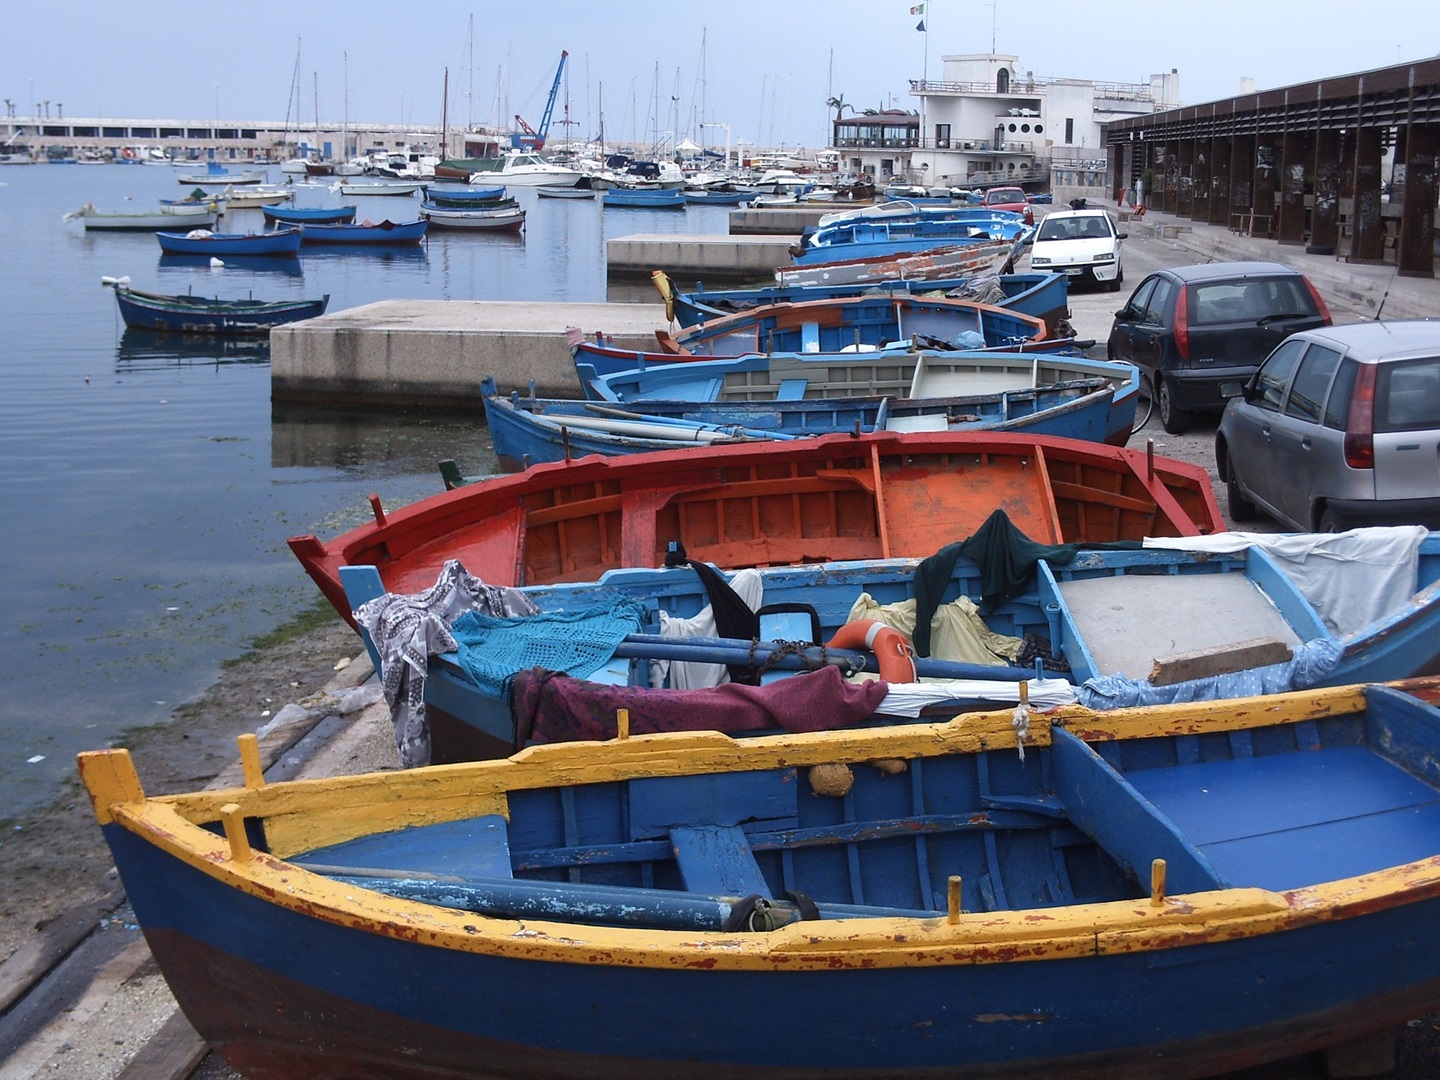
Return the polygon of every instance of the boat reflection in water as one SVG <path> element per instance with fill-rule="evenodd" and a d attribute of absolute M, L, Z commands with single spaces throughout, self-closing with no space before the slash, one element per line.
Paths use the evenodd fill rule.
<path fill-rule="evenodd" d="M 171 369 L 176 367 L 229 364 L 267 364 L 270 360 L 270 347 L 268 337 L 228 337 L 209 334 L 191 334 L 126 328 L 122 334 L 116 348 L 116 373 L 131 373 L 148 370 Z"/>
<path fill-rule="evenodd" d="M 301 246 L 301 262 L 326 259 L 350 259 L 361 255 L 367 260 L 383 260 L 406 265 L 421 265 L 428 262 L 428 252 L 425 244 L 390 244 L 347 243 L 338 245 Z"/>
<path fill-rule="evenodd" d="M 293 277 L 303 277 L 303 269 L 296 256 L 243 256 L 227 255 L 221 260 L 224 267 L 238 269 L 258 275 Z M 212 257 L 205 255 L 171 254 L 160 254 L 158 265 L 162 270 L 181 269 L 189 271 L 198 268 L 212 269 Z"/>

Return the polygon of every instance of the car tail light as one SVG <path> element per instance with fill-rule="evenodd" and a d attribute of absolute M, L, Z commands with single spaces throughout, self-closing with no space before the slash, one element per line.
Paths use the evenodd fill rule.
<path fill-rule="evenodd" d="M 1377 366 L 1373 364 L 1361 364 L 1358 369 L 1348 413 L 1343 446 L 1345 462 L 1351 469 L 1374 469 L 1374 408 Z"/>
<path fill-rule="evenodd" d="M 1332 325 L 1332 320 L 1328 308 L 1320 294 L 1313 284 L 1308 278 L 1304 278 L 1305 285 L 1320 315 L 1324 320 L 1326 325 Z"/>
<path fill-rule="evenodd" d="M 1177 352 L 1182 359 L 1188 362 L 1190 358 L 1190 349 L 1188 319 L 1188 298 L 1189 288 L 1183 285 L 1179 291 L 1175 309 L 1174 322 L 1174 339 Z"/>

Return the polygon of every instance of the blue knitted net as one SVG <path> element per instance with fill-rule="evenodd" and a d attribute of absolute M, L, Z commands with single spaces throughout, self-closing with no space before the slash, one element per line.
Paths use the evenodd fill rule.
<path fill-rule="evenodd" d="M 478 685 L 498 696 L 506 694 L 511 678 L 520 671 L 536 667 L 584 678 L 605 664 L 625 637 L 641 628 L 647 615 L 643 603 L 627 599 L 577 612 L 545 612 L 523 617 L 495 617 L 469 611 L 454 622 L 450 630 L 457 644 L 457 660 Z"/>

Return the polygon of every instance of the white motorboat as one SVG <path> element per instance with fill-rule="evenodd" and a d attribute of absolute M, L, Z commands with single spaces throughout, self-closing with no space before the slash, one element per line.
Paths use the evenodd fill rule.
<path fill-rule="evenodd" d="M 509 186 L 572 185 L 581 178 L 582 173 L 574 168 L 545 160 L 535 153 L 527 151 L 512 151 L 497 160 L 496 168 L 474 172 L 470 178 L 470 183 L 477 184 L 504 183 Z"/>

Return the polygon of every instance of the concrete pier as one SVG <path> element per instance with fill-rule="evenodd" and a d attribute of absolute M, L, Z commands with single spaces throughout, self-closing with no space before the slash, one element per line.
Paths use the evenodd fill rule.
<path fill-rule="evenodd" d="M 501 390 L 523 389 L 533 380 L 540 395 L 574 397 L 580 393 L 564 331 L 576 325 L 590 338 L 599 330 L 623 348 L 654 349 L 654 331 L 666 323 L 657 293 L 654 304 L 599 304 L 397 300 L 379 302 L 272 329 L 270 337 L 272 401 L 301 403 L 469 406 L 481 403 L 480 384 L 485 377 L 494 375 Z"/>
<path fill-rule="evenodd" d="M 762 234 L 767 235 L 781 234 L 797 236 L 807 227 L 816 225 L 822 215 L 853 208 L 860 204 L 845 203 L 830 206 L 816 205 L 770 208 L 738 208 L 730 212 L 728 229 L 732 235 Z"/>
<path fill-rule="evenodd" d="M 791 263 L 789 246 L 799 240 L 798 233 L 780 236 L 768 235 L 742 236 L 722 234 L 641 234 L 607 240 L 607 270 L 610 275 L 649 275 L 654 269 L 663 269 L 676 281 L 700 280 L 773 284 L 775 267 Z"/>

